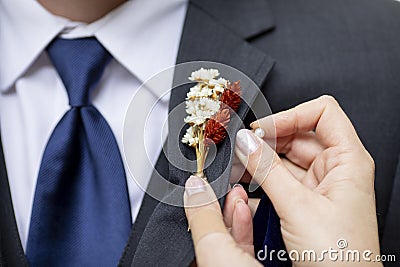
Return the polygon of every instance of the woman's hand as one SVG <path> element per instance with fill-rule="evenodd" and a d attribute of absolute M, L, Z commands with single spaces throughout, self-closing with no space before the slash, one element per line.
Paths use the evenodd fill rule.
<path fill-rule="evenodd" d="M 238 132 L 235 151 L 236 155 L 256 181 L 260 184 L 271 200 L 281 220 L 281 229 L 287 251 L 296 250 L 301 254 L 304 250 L 314 250 L 318 258 L 324 254 L 324 262 L 297 261 L 293 263 L 297 266 L 347 265 L 381 265 L 376 262 L 368 262 L 361 258 L 360 262 L 332 261 L 324 251 L 331 249 L 340 250 L 337 245 L 338 240 L 345 239 L 348 245 L 345 250 L 359 250 L 360 258 L 365 250 L 373 252 L 369 256 L 372 260 L 379 252 L 374 193 L 374 162 L 361 143 L 350 121 L 332 97 L 324 96 L 283 112 L 259 120 L 250 125 L 254 128 L 262 128 L 265 132 L 264 141 L 248 130 L 242 130 Z M 226 230 L 218 203 L 209 185 L 196 183 L 193 189 L 185 194 L 185 203 L 190 206 L 211 203 L 204 206 L 195 208 L 187 208 L 186 212 L 192 232 L 198 263 L 202 266 L 250 266 L 258 264 L 249 254 L 244 252 Z M 277 152 L 286 156 L 282 160 L 267 143 L 276 136 L 277 140 Z"/>
<path fill-rule="evenodd" d="M 224 207 L 224 214 L 222 215 L 220 206 L 210 185 L 201 178 L 192 175 L 186 182 L 184 198 L 186 216 L 188 220 L 195 248 L 197 266 L 261 266 L 254 256 L 252 225 L 252 218 L 250 210 L 246 203 L 247 199 L 245 191 L 239 187 L 233 188 L 227 197 Z"/>
<path fill-rule="evenodd" d="M 288 110 L 254 122 L 251 127 L 256 128 L 261 127 L 265 132 L 264 141 L 248 130 L 240 130 L 237 136 L 236 154 L 256 181 L 260 184 L 271 200 L 281 221 L 281 230 L 287 251 L 296 250 L 300 252 L 307 250 L 314 250 L 319 258 L 329 247 L 338 250 L 338 240 L 345 240 L 348 245 L 345 250 L 357 250 L 362 254 L 366 249 L 372 252 L 371 259 L 379 253 L 379 247 L 374 192 L 374 164 L 373 160 L 360 141 L 350 121 L 336 101 L 331 96 L 324 96 Z M 284 161 L 265 143 L 276 135 L 277 145 L 276 151 L 287 156 Z M 323 263 L 332 264 L 327 253 L 324 262 L 295 262 L 295 266 L 319 266 Z M 347 266 L 353 262 L 336 261 L 335 265 L 341 264 Z M 369 263 L 361 259 L 359 266 L 365 266 Z M 275 130 L 272 126 L 271 119 L 275 123 Z"/>

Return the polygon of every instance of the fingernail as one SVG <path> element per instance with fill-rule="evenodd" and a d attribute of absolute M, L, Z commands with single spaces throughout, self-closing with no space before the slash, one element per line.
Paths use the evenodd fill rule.
<path fill-rule="evenodd" d="M 237 187 L 242 188 L 244 187 L 242 185 L 237 183 L 238 184 L 234 184 L 232 188 L 232 189 Z"/>
<path fill-rule="evenodd" d="M 240 151 L 241 152 L 246 156 L 251 154 L 255 152 L 259 147 L 261 143 L 259 139 L 250 131 L 246 129 L 243 129 L 238 131 L 236 138 L 237 145 Z"/>
<path fill-rule="evenodd" d="M 240 206 L 238 205 L 246 204 L 244 200 L 240 198 L 241 199 L 237 199 L 235 202 L 235 206 Z"/>
<path fill-rule="evenodd" d="M 192 175 L 186 182 L 185 187 L 185 192 L 189 197 L 195 194 L 204 192 L 208 191 L 206 189 L 206 185 L 203 179 L 197 176 Z"/>

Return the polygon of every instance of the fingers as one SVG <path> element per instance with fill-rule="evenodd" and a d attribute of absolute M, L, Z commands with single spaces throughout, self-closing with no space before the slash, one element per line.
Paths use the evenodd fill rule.
<path fill-rule="evenodd" d="M 286 167 L 293 175 L 293 176 L 305 186 L 310 189 L 314 189 L 318 186 L 319 182 L 319 180 L 311 173 L 298 166 L 292 162 L 287 159 L 283 158 L 282 161 L 283 163 Z M 310 169 L 313 166 L 311 165 Z"/>
<path fill-rule="evenodd" d="M 297 133 L 293 135 L 281 137 L 277 138 L 276 145 L 276 149 L 277 153 L 282 153 L 291 161 L 304 169 L 308 169 L 315 158 L 319 154 L 325 149 L 320 143 L 317 138 L 315 132 L 309 131 L 311 132 L 303 132 Z"/>
<path fill-rule="evenodd" d="M 257 182 L 258 182 L 269 197 L 274 205 L 279 215 L 288 214 L 294 214 L 297 212 L 292 212 L 298 205 L 299 199 L 304 200 L 307 195 L 311 192 L 300 183 L 284 165 L 276 153 L 264 142 L 249 130 L 241 130 L 237 133 L 235 152 L 240 160 L 246 167 L 249 172 Z"/>
<path fill-rule="evenodd" d="M 298 181 L 302 181 L 307 172 L 306 170 L 300 167 L 291 161 L 286 158 L 281 158 L 281 160 L 284 165 L 292 174 Z"/>
<path fill-rule="evenodd" d="M 240 199 L 235 202 L 235 208 L 233 214 L 231 233 L 232 236 L 240 248 L 244 251 L 254 256 L 253 235 L 252 215 L 249 207 L 244 200 Z"/>
<path fill-rule="evenodd" d="M 200 178 L 195 176 L 191 176 L 186 183 L 184 198 L 185 210 L 191 231 L 195 249 L 197 265 L 202 266 L 259 266 L 259 263 L 252 257 L 238 246 L 226 229 L 223 220 L 220 208 L 215 195 L 210 185 Z M 246 210 L 239 207 L 233 215 L 241 226 L 247 219 Z M 241 236 L 237 233 L 236 237 L 245 239 L 247 236 Z M 234 223 L 233 227 L 236 227 Z"/>
<path fill-rule="evenodd" d="M 220 207 L 214 192 L 209 184 L 204 181 L 203 179 L 196 176 L 191 176 L 187 181 L 185 187 L 184 202 L 186 215 L 192 234 L 193 241 L 195 245 L 206 235 L 216 233 L 220 233 L 229 235 L 224 224 Z"/>
<path fill-rule="evenodd" d="M 235 208 L 236 202 L 240 199 L 242 199 L 246 204 L 248 200 L 248 197 L 246 192 L 242 187 L 242 186 L 238 184 L 237 183 L 227 195 L 225 200 L 223 214 L 224 220 L 226 227 L 231 228 L 232 226 L 233 215 Z"/>
<path fill-rule="evenodd" d="M 253 239 L 252 215 L 249 207 L 247 204 L 248 199 L 247 194 L 243 188 L 239 185 L 235 185 L 232 190 L 228 193 L 225 201 L 223 214 L 224 220 L 226 227 L 231 228 L 231 234 L 234 239 L 242 249 L 252 255 L 254 254 Z"/>
<path fill-rule="evenodd" d="M 354 128 L 348 118 L 333 97 L 329 96 L 322 96 L 322 97 L 306 102 L 286 111 L 281 112 L 259 120 L 251 124 L 252 127 L 257 127 L 258 125 L 265 130 L 266 138 L 275 138 L 275 131 L 271 130 L 271 119 L 274 121 L 276 130 L 276 137 L 289 136 L 299 132 L 307 132 L 315 129 L 317 135 L 319 139 L 324 146 L 329 147 L 340 145 L 352 145 L 355 143 L 361 144 L 360 143 Z M 335 127 L 335 131 L 331 131 L 333 124 Z"/>

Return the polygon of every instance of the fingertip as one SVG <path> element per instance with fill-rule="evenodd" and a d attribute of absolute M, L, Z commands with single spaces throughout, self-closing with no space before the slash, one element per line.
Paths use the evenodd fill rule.
<path fill-rule="evenodd" d="M 189 177 L 185 184 L 185 193 L 186 193 L 188 197 L 190 197 L 195 194 L 205 192 L 207 191 L 206 184 L 204 180 L 197 176 L 193 175 Z"/>
<path fill-rule="evenodd" d="M 231 227 L 232 225 L 233 215 L 236 203 L 236 201 L 240 199 L 246 203 L 248 202 L 248 197 L 246 192 L 241 185 L 234 185 L 234 186 L 231 191 L 227 194 L 223 210 L 224 220 L 227 227 Z"/>
<path fill-rule="evenodd" d="M 242 198 L 235 201 L 235 206 L 233 214 L 232 231 L 231 230 L 232 235 L 236 242 L 240 244 L 252 244 L 253 240 L 253 235 L 252 218 L 251 211 L 249 207 Z"/>
<path fill-rule="evenodd" d="M 207 206 L 213 209 L 221 210 L 218 203 L 217 198 L 212 188 L 208 182 L 202 178 L 197 176 L 193 175 L 186 181 L 185 186 L 185 190 L 183 195 L 184 201 L 184 206 L 187 212 L 192 213 L 198 208 L 200 209 Z"/>
<path fill-rule="evenodd" d="M 235 203 L 235 210 L 242 208 L 243 208 L 243 205 L 246 205 L 245 201 L 242 199 L 240 198 L 236 200 Z"/>
<path fill-rule="evenodd" d="M 236 184 L 232 187 L 232 191 L 234 190 L 238 193 L 234 193 L 239 195 L 237 196 L 241 198 L 239 199 L 242 199 L 246 204 L 248 200 L 248 196 L 247 193 L 244 188 L 241 184 Z"/>
<path fill-rule="evenodd" d="M 234 214 L 234 220 L 235 222 L 235 217 L 238 221 L 246 223 L 251 222 L 252 218 L 250 209 L 247 204 L 243 199 L 237 199 L 235 203 Z"/>
<path fill-rule="evenodd" d="M 250 222 L 251 218 L 251 213 L 249 208 L 245 201 L 242 199 L 237 199 L 235 203 L 233 217 L 233 224 L 237 223 L 235 224 L 241 223 L 245 225 L 246 224 Z"/>
<path fill-rule="evenodd" d="M 259 137 L 264 138 L 274 138 L 276 137 L 275 130 L 275 122 L 274 122 L 276 114 L 272 114 L 265 117 L 259 119 L 251 123 L 250 126 L 251 130 L 255 132 L 257 129 L 262 130 L 263 134 L 263 135 Z"/>
<path fill-rule="evenodd" d="M 257 119 L 256 121 L 255 121 L 251 123 L 250 122 L 250 127 L 253 129 L 261 127 L 260 126 L 260 125 Z"/>
<path fill-rule="evenodd" d="M 247 157 L 253 154 L 258 151 L 261 146 L 262 142 L 262 140 L 258 137 L 251 131 L 247 129 L 243 129 L 239 130 L 236 136 L 236 142 L 235 151 L 239 151 L 242 156 Z M 243 163 L 243 159 L 238 155 L 239 160 Z"/>
<path fill-rule="evenodd" d="M 242 188 L 244 187 L 240 184 L 237 183 L 233 185 L 232 189 L 236 188 L 239 187 L 237 188 Z"/>

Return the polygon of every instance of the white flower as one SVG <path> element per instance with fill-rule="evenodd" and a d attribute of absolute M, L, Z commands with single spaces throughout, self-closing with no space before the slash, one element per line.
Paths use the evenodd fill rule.
<path fill-rule="evenodd" d="M 191 73 L 191 77 L 189 77 L 189 80 L 194 81 L 202 82 L 206 82 L 219 76 L 219 71 L 216 69 L 206 69 L 202 68 L 198 70 Z"/>
<path fill-rule="evenodd" d="M 208 97 L 212 96 L 213 92 L 212 89 L 208 88 L 207 86 L 203 86 L 203 85 L 198 84 L 195 86 L 193 86 L 187 94 L 187 99 L 197 98 Z"/>
<path fill-rule="evenodd" d="M 186 131 L 186 132 L 181 141 L 183 142 L 181 143 L 185 143 L 191 146 L 194 146 L 198 144 L 199 140 L 199 138 L 194 136 L 194 134 L 193 127 L 189 127 Z"/>
<path fill-rule="evenodd" d="M 220 107 L 220 101 L 209 98 L 197 98 L 199 99 L 187 100 L 186 103 L 186 112 L 191 115 L 203 116 L 204 117 L 208 118 L 210 117 L 218 111 Z"/>
<path fill-rule="evenodd" d="M 208 117 L 208 118 L 215 114 L 219 109 L 220 107 L 220 101 L 208 98 L 202 98 L 197 101 L 197 102 L 199 109 L 205 114 L 203 115 Z M 206 114 L 210 114 L 211 115 L 206 115 Z"/>
<path fill-rule="evenodd" d="M 193 125 L 201 125 L 206 122 L 207 118 L 208 119 L 218 111 L 220 107 L 220 101 L 209 98 L 197 98 L 195 99 L 186 101 L 186 111 L 189 115 L 184 120 L 185 122 L 190 124 Z"/>
<path fill-rule="evenodd" d="M 218 85 L 222 87 L 227 87 L 228 82 L 227 80 L 223 78 L 219 78 L 218 80 L 214 79 L 210 79 L 209 82 L 209 84 L 216 85 Z"/>
<path fill-rule="evenodd" d="M 227 80 L 223 78 L 219 78 L 218 80 L 214 79 L 210 79 L 208 83 L 208 87 L 211 87 L 214 93 L 214 94 L 218 95 L 222 94 L 226 87 L 227 87 L 228 83 L 228 81 Z"/>
<path fill-rule="evenodd" d="M 206 119 L 206 118 L 202 116 L 190 115 L 192 116 L 187 116 L 184 120 L 184 122 L 189 124 L 192 125 L 201 125 L 205 123 Z"/>

